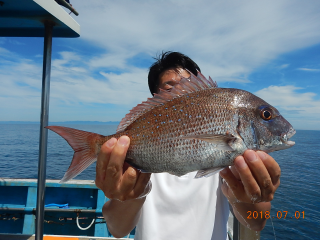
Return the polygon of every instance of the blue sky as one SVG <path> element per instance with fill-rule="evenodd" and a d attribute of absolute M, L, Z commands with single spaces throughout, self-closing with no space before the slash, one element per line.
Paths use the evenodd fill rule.
<path fill-rule="evenodd" d="M 174 0 L 154 1 L 148 0 L 88 1 L 70 1 L 81 15 L 73 18 L 81 25 L 81 38 L 70 39 L 54 38 L 53 46 L 49 121 L 120 121 L 131 108 L 150 97 L 147 82 L 148 67 L 154 62 L 153 57 L 164 51 L 179 51 L 189 56 L 197 62 L 205 76 L 211 76 L 222 87 L 245 89 L 259 96 L 280 110 L 296 129 L 320 129 L 320 1 L 279 0 L 275 1 L 250 1 Z M 43 38 L 9 38 L 1 37 L 0 45 L 0 121 L 39 121 L 40 109 Z"/>

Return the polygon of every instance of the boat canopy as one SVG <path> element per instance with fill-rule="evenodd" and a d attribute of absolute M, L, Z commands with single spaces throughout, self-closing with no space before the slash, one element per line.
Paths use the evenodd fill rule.
<path fill-rule="evenodd" d="M 71 38 L 80 36 L 80 26 L 55 0 L 0 0 L 0 36 L 5 37 L 44 37 L 44 21 L 50 21 L 55 24 L 52 33 L 52 37 L 60 37 Z"/>

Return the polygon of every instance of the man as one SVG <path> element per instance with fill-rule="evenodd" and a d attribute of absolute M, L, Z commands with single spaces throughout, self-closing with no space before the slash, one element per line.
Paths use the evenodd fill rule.
<path fill-rule="evenodd" d="M 239 221 L 245 226 L 258 231 L 262 230 L 266 222 L 266 218 L 249 219 L 248 211 L 254 211 L 261 212 L 270 211 L 273 196 L 280 183 L 280 168 L 273 158 L 264 152 L 248 150 L 241 156 L 236 158 L 232 167 L 223 169 L 220 173 L 207 178 L 194 179 L 195 173 L 190 173 L 182 177 L 178 177 L 165 173 L 152 174 L 142 173 L 128 165 L 124 164 L 126 153 L 130 143 L 130 138 L 123 136 L 118 139 L 112 138 L 102 146 L 97 163 L 96 185 L 103 190 L 106 196 L 111 199 L 103 206 L 103 213 L 110 231 L 115 237 L 122 237 L 126 235 L 137 225 L 136 239 L 227 239 L 227 222 L 230 205 L 232 210 Z M 200 68 L 189 58 L 181 53 L 173 52 L 166 52 L 150 69 L 148 80 L 151 93 L 158 92 L 162 89 L 168 91 L 184 77 L 188 78 L 190 75 L 187 69 L 196 75 Z M 148 189 L 150 176 L 153 187 L 149 195 L 139 198 L 138 197 L 145 194 Z"/>

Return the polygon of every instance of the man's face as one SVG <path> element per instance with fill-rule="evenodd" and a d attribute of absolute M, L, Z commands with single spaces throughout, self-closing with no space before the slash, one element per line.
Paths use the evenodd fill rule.
<path fill-rule="evenodd" d="M 157 93 L 159 93 L 160 89 L 167 90 L 165 91 L 170 91 L 174 85 L 180 82 L 181 78 L 182 77 L 189 78 L 190 76 L 189 72 L 182 68 L 172 68 L 163 72 L 160 76 L 159 84 L 158 86 Z"/>

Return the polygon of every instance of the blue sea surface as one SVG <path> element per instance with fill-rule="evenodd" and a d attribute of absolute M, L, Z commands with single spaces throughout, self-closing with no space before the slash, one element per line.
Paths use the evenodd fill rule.
<path fill-rule="evenodd" d="M 0 124 L 0 131 L 1 135 L 0 140 L 0 160 L 2 164 L 0 166 L 0 177 L 17 178 L 37 178 L 38 174 L 38 162 L 40 126 L 37 124 Z M 57 134 L 49 130 L 48 133 L 47 160 L 47 166 L 46 173 L 47 179 L 61 179 L 68 168 L 71 162 L 73 155 L 73 151 L 66 141 Z M 65 124 L 62 126 L 70 127 L 86 131 L 98 133 L 104 135 L 109 135 L 115 133 L 117 126 L 115 125 L 93 125 Z M 78 179 L 95 180 L 95 163 L 75 178 Z"/>
<path fill-rule="evenodd" d="M 270 217 L 264 229 L 261 233 L 261 240 L 312 239 L 320 239 L 320 149 L 319 142 L 320 131 L 311 131 L 297 130 L 296 135 L 291 139 L 296 142 L 295 146 L 289 149 L 272 153 L 271 154 L 279 164 L 282 170 L 281 183 L 272 202 L 272 206 Z M 37 178 L 38 157 L 39 145 L 39 124 L 0 124 L 0 177 L 7 178 Z M 48 139 L 47 164 L 47 179 L 61 179 L 69 166 L 73 155 L 73 151 L 66 141 L 56 134 L 49 130 Z M 97 133 L 104 135 L 109 135 L 115 133 L 117 125 L 90 125 L 64 124 L 64 126 Z M 75 178 L 95 180 L 95 163 Z"/>
<path fill-rule="evenodd" d="M 271 217 L 268 221 L 266 226 L 261 234 L 261 239 L 266 239 L 270 240 L 277 239 L 296 239 L 311 240 L 320 239 L 320 149 L 319 141 L 320 139 L 320 131 L 304 130 L 297 130 L 295 136 L 290 139 L 296 142 L 295 146 L 287 150 L 274 152 L 270 154 L 279 164 L 281 168 L 281 183 L 276 193 L 272 202 Z"/>

